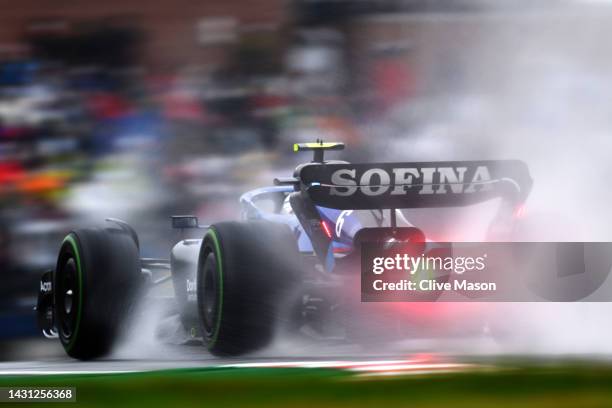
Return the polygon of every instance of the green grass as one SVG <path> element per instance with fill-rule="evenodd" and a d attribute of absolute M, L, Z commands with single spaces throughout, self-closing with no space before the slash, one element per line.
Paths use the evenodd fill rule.
<path fill-rule="evenodd" d="M 612 407 L 612 367 L 603 365 L 590 366 L 577 364 L 549 365 L 542 366 L 505 367 L 464 373 L 392 377 L 361 377 L 338 370 L 316 369 L 188 369 L 129 374 L 0 377 L 0 387 L 17 386 L 73 386 L 77 388 L 77 404 L 65 404 L 71 406 L 111 407 L 136 406 L 156 407 L 169 406 L 182 408 L 193 407 L 235 407 L 239 406 L 272 407 L 305 407 L 309 408 L 332 407 L 460 407 L 470 408 L 491 407 L 548 407 L 552 408 L 575 407 Z M 20 408 L 29 404 L 19 403 Z"/>

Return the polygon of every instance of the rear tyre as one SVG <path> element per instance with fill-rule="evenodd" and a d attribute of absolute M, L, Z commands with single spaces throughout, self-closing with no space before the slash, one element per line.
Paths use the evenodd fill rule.
<path fill-rule="evenodd" d="M 110 351 L 118 335 L 119 329 L 127 316 L 142 282 L 138 249 L 134 240 L 126 231 L 114 228 L 90 228 L 74 230 L 64 238 L 59 254 L 54 279 L 55 312 L 56 324 L 60 340 L 67 354 L 77 359 L 86 360 L 101 357 Z"/>
<path fill-rule="evenodd" d="M 267 345 L 272 339 L 276 322 L 287 297 L 293 290 L 299 279 L 299 254 L 295 237 L 287 225 L 261 221 L 261 222 L 228 222 L 212 225 L 204 237 L 199 255 L 197 285 L 198 307 L 204 343 L 211 353 L 218 355 L 238 355 L 254 351 Z"/>

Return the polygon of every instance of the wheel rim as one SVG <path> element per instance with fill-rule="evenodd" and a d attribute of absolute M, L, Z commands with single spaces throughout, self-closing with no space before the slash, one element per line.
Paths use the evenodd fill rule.
<path fill-rule="evenodd" d="M 57 299 L 58 303 L 57 308 L 59 315 L 59 323 L 62 336 L 66 339 L 70 339 L 74 332 L 76 326 L 77 316 L 77 311 L 75 305 L 75 300 L 78 293 L 77 266 L 73 257 L 69 257 L 62 267 L 60 273 L 57 291 L 58 295 Z"/>
<path fill-rule="evenodd" d="M 217 263 L 214 253 L 210 253 L 207 257 L 204 265 L 203 282 L 203 288 L 202 305 L 201 303 L 204 329 L 208 337 L 213 335 L 217 316 L 218 299 L 218 284 L 216 276 Z"/>
<path fill-rule="evenodd" d="M 71 314 L 72 310 L 73 298 L 73 291 L 69 289 L 70 290 L 67 290 L 64 296 L 64 309 L 66 314 Z"/>

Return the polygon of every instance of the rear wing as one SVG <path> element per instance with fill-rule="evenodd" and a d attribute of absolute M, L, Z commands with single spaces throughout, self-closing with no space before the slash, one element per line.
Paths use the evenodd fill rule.
<path fill-rule="evenodd" d="M 361 164 L 339 163 L 308 163 L 296 171 L 300 190 L 308 196 L 314 204 L 325 207 L 340 209 L 376 209 L 450 207 L 470 205 L 500 197 L 514 204 L 524 202 L 532 188 L 532 181 L 526 163 L 516 160 L 502 160 L 498 161 L 457 161 L 402 163 L 375 163 Z"/>

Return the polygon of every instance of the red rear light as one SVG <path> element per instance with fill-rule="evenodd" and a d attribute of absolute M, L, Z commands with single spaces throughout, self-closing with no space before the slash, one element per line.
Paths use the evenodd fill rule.
<path fill-rule="evenodd" d="M 332 253 L 343 254 L 348 253 L 352 251 L 352 248 L 348 247 L 338 247 L 334 246 L 332 250 L 334 252 Z"/>
<path fill-rule="evenodd" d="M 514 211 L 514 217 L 519 219 L 524 217 L 526 209 L 524 204 L 520 204 L 522 205 L 517 206 Z"/>
<path fill-rule="evenodd" d="M 321 227 L 323 230 L 326 236 L 331 240 L 332 238 L 332 233 L 330 228 L 328 224 L 325 220 L 322 220 L 321 223 Z"/>

